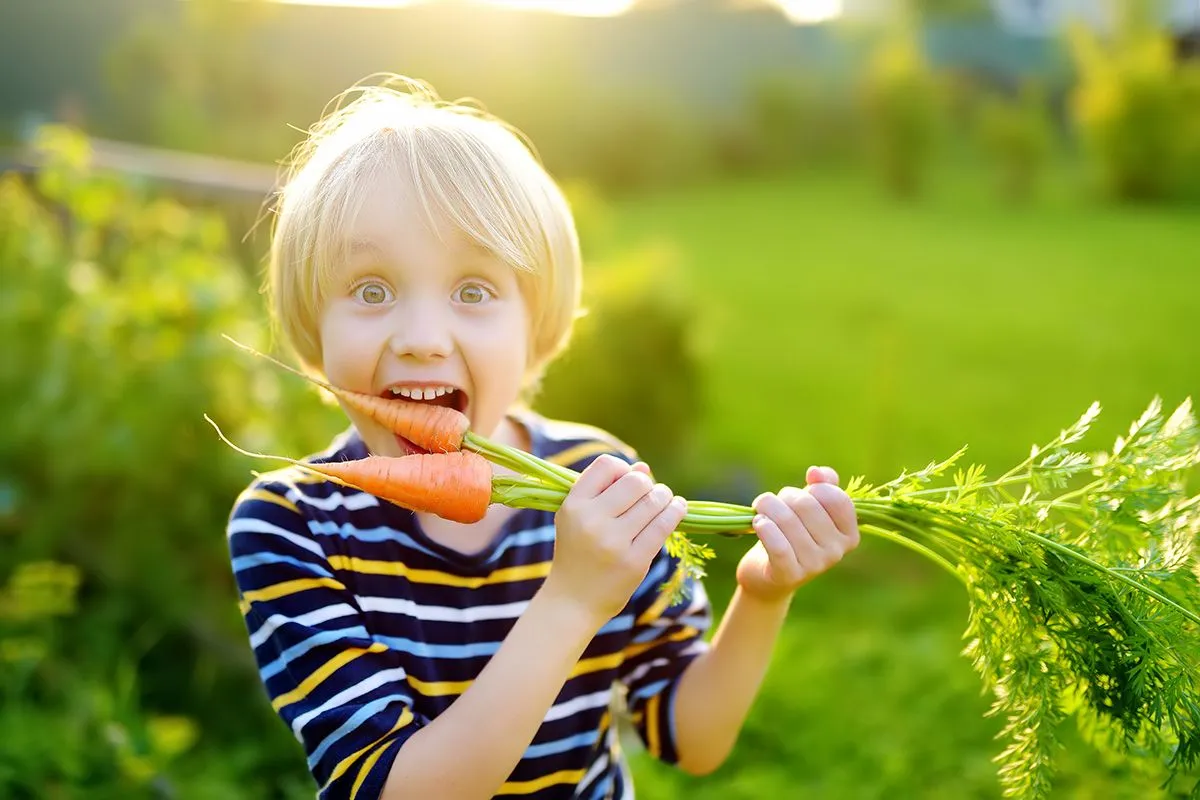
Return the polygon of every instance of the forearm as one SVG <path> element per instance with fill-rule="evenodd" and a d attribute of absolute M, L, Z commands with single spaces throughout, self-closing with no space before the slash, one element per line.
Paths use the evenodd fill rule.
<path fill-rule="evenodd" d="M 735 593 L 707 652 L 692 662 L 680 680 L 674 706 L 674 717 L 680 768 L 693 774 L 705 774 L 717 768 L 731 751 L 768 668 L 773 650 L 790 605 L 790 597 L 774 601 L 758 600 L 739 589 Z"/>
<path fill-rule="evenodd" d="M 515 624 L 504 642 L 469 688 L 444 711 L 403 745 L 392 767 L 382 796 L 388 800 L 435 797 L 451 800 L 493 797 L 521 758 L 562 687 L 598 627 L 584 615 L 540 592 Z"/>

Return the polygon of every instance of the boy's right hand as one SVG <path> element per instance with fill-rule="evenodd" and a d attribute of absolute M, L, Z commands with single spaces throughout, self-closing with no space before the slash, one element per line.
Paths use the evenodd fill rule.
<path fill-rule="evenodd" d="M 673 494 L 668 487 L 654 482 L 643 462 L 631 465 L 611 455 L 605 454 L 598 457 L 582 472 L 555 515 L 556 535 L 553 562 L 544 587 L 559 600 L 576 605 L 599 626 L 619 613 L 645 577 L 653 560 L 686 513 L 686 500 Z"/>

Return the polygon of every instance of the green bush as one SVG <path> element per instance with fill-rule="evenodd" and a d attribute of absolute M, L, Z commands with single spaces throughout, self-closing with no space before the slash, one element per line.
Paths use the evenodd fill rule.
<path fill-rule="evenodd" d="M 680 475 L 695 468 L 696 428 L 703 410 L 701 357 L 696 341 L 694 304 L 666 251 L 648 250 L 603 267 L 590 277 L 585 300 L 587 314 L 577 322 L 569 350 L 549 368 L 533 406 L 545 414 L 598 425 L 629 443 L 660 474 Z"/>
<path fill-rule="evenodd" d="M 897 28 L 886 35 L 870 55 L 864 73 L 861 95 L 871 157 L 883 185 L 893 195 L 906 197 L 918 194 L 922 188 L 924 177 L 932 154 L 938 116 L 939 94 L 936 76 L 913 32 L 906 28 Z"/>
<path fill-rule="evenodd" d="M 1111 40 L 1103 42 L 1098 34 L 1077 27 L 1070 32 L 1069 44 L 1079 78 L 1071 99 L 1072 116 L 1106 192 L 1120 200 L 1153 201 L 1175 199 L 1200 189 L 1200 64 L 1176 62 L 1170 38 L 1165 31 L 1141 23 L 1132 15 Z"/>
<path fill-rule="evenodd" d="M 246 798 L 279 781 L 261 781 L 277 761 L 297 759 L 296 746 L 270 712 L 255 675 L 236 600 L 223 532 L 232 501 L 258 466 L 226 448 L 202 418 L 207 412 L 241 443 L 292 455 L 310 450 L 341 425 L 299 381 L 245 357 L 220 338 L 222 332 L 265 348 L 252 323 L 259 311 L 259 295 L 241 267 L 230 256 L 226 231 L 217 218 L 135 190 L 115 178 L 91 173 L 85 140 L 68 130 L 49 128 L 39 138 L 47 162 L 32 185 L 13 174 L 0 178 L 0 332 L 6 351 L 0 362 L 0 464 L 0 580 L 20 580 L 35 563 L 56 562 L 78 572 L 78 609 L 33 638 L 6 624 L 2 645 L 22 652 L 20 641 L 35 642 L 34 657 L 5 663 L 9 696 L 0 724 L 23 733 L 5 762 L 22 766 L 3 775 L 3 796 L 40 796 L 44 786 L 60 786 L 64 795 L 139 796 L 129 788 L 169 780 L 173 768 L 236 778 Z M 233 741 L 255 743 L 253 753 L 202 768 L 185 759 L 177 765 L 155 747 L 188 756 L 193 737 L 197 754 Z"/>
<path fill-rule="evenodd" d="M 1005 198 L 1016 201 L 1028 199 L 1035 191 L 1038 178 L 1045 165 L 1052 139 L 1052 129 L 1044 92 L 1036 83 L 1025 83 L 1016 98 L 1003 98 L 992 95 L 982 102 L 979 112 L 980 140 L 996 171 L 998 192 Z"/>

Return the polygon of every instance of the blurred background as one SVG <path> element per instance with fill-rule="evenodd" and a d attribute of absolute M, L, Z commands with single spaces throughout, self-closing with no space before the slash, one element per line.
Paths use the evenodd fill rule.
<path fill-rule="evenodd" d="M 334 4 L 228 0 L 2 0 L 0 13 L 0 797 L 302 798 L 314 795 L 299 747 L 265 702 L 239 615 L 222 532 L 231 503 L 259 465 L 223 447 L 202 417 L 207 412 L 241 445 L 296 457 L 323 447 L 345 420 L 300 380 L 236 352 L 219 334 L 271 349 L 261 287 L 276 166 L 337 93 L 376 71 L 424 78 L 446 98 L 471 97 L 524 130 L 572 197 L 584 239 L 590 315 L 547 380 L 538 410 L 605 426 L 635 446 L 663 478 L 688 497 L 748 501 L 760 491 L 801 482 L 810 463 L 880 482 L 969 446 L 968 459 L 1001 473 L 1098 401 L 1105 407 L 1089 445 L 1104 449 L 1158 395 L 1172 409 L 1200 386 L 1200 3 L 1085 0 L 591 0 Z M 766 684 L 733 758 L 712 777 L 691 780 L 633 751 L 640 798 L 998 798 L 996 721 L 962 650 L 967 607 L 961 587 L 931 564 L 889 543 L 870 539 L 845 563 L 799 593 Z M 1086 747 L 1068 726 L 1054 796 L 1068 798 L 1155 798 L 1160 778 Z M 708 586 L 723 609 L 744 541 L 716 540 Z"/>

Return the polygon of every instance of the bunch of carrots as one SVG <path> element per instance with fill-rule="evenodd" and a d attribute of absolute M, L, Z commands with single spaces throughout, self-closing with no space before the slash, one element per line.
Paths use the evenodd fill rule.
<path fill-rule="evenodd" d="M 223 441 L 240 453 L 253 457 L 278 459 L 414 511 L 432 513 L 444 519 L 464 523 L 480 521 L 491 504 L 556 511 L 581 473 L 509 446 L 494 442 L 470 430 L 468 418 L 456 409 L 395 398 L 380 397 L 336 387 L 227 337 L 232 343 L 322 387 L 353 409 L 426 452 L 397 457 L 371 455 L 357 460 L 316 464 L 282 457 L 247 451 L 233 444 L 216 428 Z M 752 533 L 753 508 L 716 502 L 689 501 L 689 511 L 677 530 L 681 533 Z M 493 475 L 489 462 L 513 471 L 517 475 Z"/>

